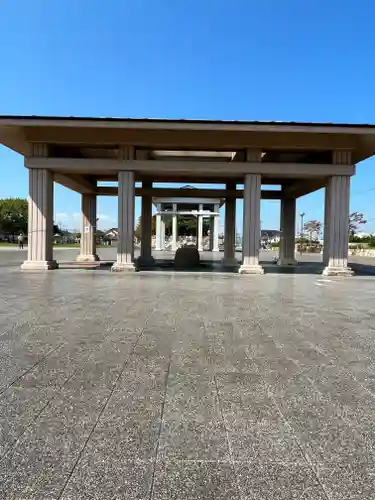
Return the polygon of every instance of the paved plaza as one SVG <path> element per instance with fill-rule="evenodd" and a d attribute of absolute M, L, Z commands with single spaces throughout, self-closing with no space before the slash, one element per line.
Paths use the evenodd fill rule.
<path fill-rule="evenodd" d="M 25 257 L 22 251 L 0 251 L 0 335 L 0 425 L 1 433 L 0 498 L 6 500 L 107 500 L 199 500 L 281 500 L 285 499 L 346 500 L 375 498 L 374 433 L 375 409 L 375 334 L 374 311 L 375 277 L 327 278 L 314 274 L 246 276 L 223 273 L 111 273 L 105 270 L 65 269 L 38 274 L 19 272 L 19 266 Z M 68 260 L 78 252 L 57 250 L 54 257 Z M 102 257 L 110 259 L 112 249 L 104 249 Z"/>

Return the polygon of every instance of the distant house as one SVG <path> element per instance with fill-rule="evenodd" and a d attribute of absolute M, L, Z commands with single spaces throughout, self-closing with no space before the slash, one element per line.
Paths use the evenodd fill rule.
<path fill-rule="evenodd" d="M 266 243 L 278 243 L 280 240 L 280 231 L 278 230 L 273 230 L 263 229 L 265 230 L 261 230 L 261 241 L 265 242 Z"/>
<path fill-rule="evenodd" d="M 117 241 L 118 239 L 118 228 L 112 228 L 104 232 L 103 237 L 104 240 L 113 240 Z"/>

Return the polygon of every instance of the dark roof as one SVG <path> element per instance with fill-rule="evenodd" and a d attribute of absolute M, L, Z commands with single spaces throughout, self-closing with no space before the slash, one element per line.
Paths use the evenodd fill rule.
<path fill-rule="evenodd" d="M 147 121 L 151 123 L 193 123 L 220 124 L 256 125 L 297 126 L 315 126 L 320 127 L 324 126 L 337 127 L 350 127 L 375 128 L 375 124 L 351 123 L 317 122 L 281 121 L 233 120 L 223 120 L 201 119 L 183 119 L 161 118 L 155 118 L 107 117 L 94 117 L 72 116 L 53 116 L 31 115 L 0 115 L 0 119 L 22 119 L 59 120 L 63 121 L 72 120 L 81 121 L 90 120 L 95 121 L 132 122 L 142 122 Z"/>

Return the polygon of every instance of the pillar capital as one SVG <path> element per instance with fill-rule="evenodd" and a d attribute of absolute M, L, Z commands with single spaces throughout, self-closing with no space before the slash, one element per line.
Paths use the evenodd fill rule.
<path fill-rule="evenodd" d="M 48 148 L 48 144 L 44 143 L 32 142 L 34 143 L 30 143 L 31 155 L 31 156 L 38 157 L 48 157 L 49 152 Z"/>
<path fill-rule="evenodd" d="M 136 159 L 135 158 L 135 148 L 132 146 L 120 146 L 118 152 L 118 159 L 128 161 Z"/>
<path fill-rule="evenodd" d="M 259 148 L 246 148 L 246 161 L 249 162 L 260 162 L 262 158 L 262 150 Z"/>
<path fill-rule="evenodd" d="M 332 163 L 338 165 L 351 165 L 352 163 L 352 151 L 350 150 L 333 150 L 332 153 Z"/>

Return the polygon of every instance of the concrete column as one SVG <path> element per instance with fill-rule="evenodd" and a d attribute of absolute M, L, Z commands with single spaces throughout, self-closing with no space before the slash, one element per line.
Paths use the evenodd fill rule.
<path fill-rule="evenodd" d="M 160 227 L 161 227 L 160 232 L 160 244 L 161 250 L 165 250 L 165 223 L 163 217 L 164 216 L 161 216 L 161 220 Z"/>
<path fill-rule="evenodd" d="M 259 262 L 260 232 L 260 212 L 261 190 L 261 174 L 247 174 L 245 177 L 244 190 L 243 213 L 243 262 L 238 272 L 245 274 L 263 274 L 264 271 Z"/>
<path fill-rule="evenodd" d="M 210 230 L 209 239 L 209 251 L 213 251 L 213 247 L 214 227 L 214 218 L 215 217 L 211 216 L 209 218 L 209 232 Z"/>
<path fill-rule="evenodd" d="M 197 245 L 198 251 L 203 251 L 203 216 L 198 214 L 197 223 L 198 228 L 197 233 Z M 199 204 L 199 212 L 201 213 L 203 210 L 203 204 Z"/>
<path fill-rule="evenodd" d="M 45 270 L 56 269 L 58 266 L 55 260 L 53 260 L 53 178 L 51 172 L 45 169 L 29 169 L 29 176 L 28 218 L 28 257 L 21 267 L 22 270 Z"/>
<path fill-rule="evenodd" d="M 283 266 L 295 265 L 298 263 L 295 259 L 295 232 L 296 210 L 296 198 L 282 198 L 281 201 L 280 233 L 280 241 L 279 264 Z"/>
<path fill-rule="evenodd" d="M 214 218 L 214 223 L 213 246 L 213 251 L 218 253 L 219 249 L 219 245 L 218 241 L 219 235 L 219 224 L 220 220 L 219 215 L 215 215 Z M 215 203 L 214 207 L 215 213 L 218 213 L 220 209 L 220 205 Z"/>
<path fill-rule="evenodd" d="M 162 220 L 162 217 L 160 213 L 162 210 L 162 205 L 163 204 L 159 203 L 157 205 L 157 209 L 158 213 L 156 216 L 156 250 L 160 251 L 165 249 L 164 248 L 164 236 L 162 236 L 163 229 L 165 234 L 165 226 Z"/>
<path fill-rule="evenodd" d="M 237 266 L 237 261 L 235 258 L 235 232 L 236 210 L 236 198 L 228 197 L 227 195 L 225 205 L 225 217 L 224 240 L 224 255 L 223 264 L 226 266 Z M 226 188 L 227 190 L 236 188 L 236 185 L 232 186 L 227 184 Z"/>
<path fill-rule="evenodd" d="M 354 273 L 348 266 L 348 250 L 349 230 L 348 226 L 349 214 L 350 176 L 332 176 L 328 181 L 325 194 L 327 199 L 325 205 L 326 212 L 325 217 L 326 227 L 324 235 L 324 243 L 325 251 L 324 256 L 327 263 L 325 268 L 323 274 L 329 276 L 334 275 L 349 276 Z"/>
<path fill-rule="evenodd" d="M 177 204 L 173 204 L 172 226 L 172 251 L 176 251 L 177 249 L 178 228 L 177 223 Z"/>
<path fill-rule="evenodd" d="M 141 255 L 137 260 L 137 264 L 141 266 L 152 266 L 155 262 L 152 256 L 152 196 L 147 195 L 143 195 L 142 198 L 141 221 Z M 153 183 L 146 184 L 145 182 L 142 182 L 142 187 L 146 187 L 151 188 Z"/>
<path fill-rule="evenodd" d="M 160 251 L 161 250 L 160 243 L 161 222 L 161 216 L 158 212 L 156 215 L 156 245 L 155 249 L 158 251 Z M 160 209 L 160 204 L 157 204 L 157 210 L 159 213 Z"/>
<path fill-rule="evenodd" d="M 80 253 L 77 258 L 77 261 L 82 262 L 90 262 L 99 261 L 99 258 L 96 252 L 96 229 L 97 207 L 97 196 L 94 194 L 88 194 L 84 193 L 81 198 L 82 214 L 81 240 L 80 245 Z"/>
<path fill-rule="evenodd" d="M 134 254 L 134 219 L 135 197 L 135 183 L 134 172 L 130 171 L 122 171 L 118 173 L 118 228 L 119 232 L 117 248 L 117 261 L 112 267 L 112 271 L 134 271 L 135 267 L 133 262 Z"/>
<path fill-rule="evenodd" d="M 329 212 L 329 202 L 328 204 L 329 198 L 328 189 L 326 185 L 325 190 L 325 198 L 324 221 L 324 230 L 323 253 L 323 262 L 325 266 L 328 266 L 329 260 L 329 221 L 330 217 Z"/>

